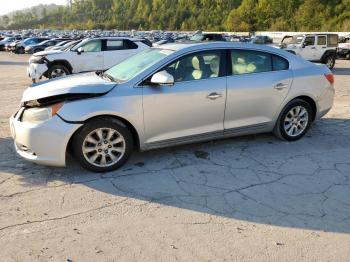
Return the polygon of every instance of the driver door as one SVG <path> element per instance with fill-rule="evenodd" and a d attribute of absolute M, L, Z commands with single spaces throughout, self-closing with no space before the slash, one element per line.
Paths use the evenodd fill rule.
<path fill-rule="evenodd" d="M 315 36 L 306 36 L 303 43 L 303 47 L 301 50 L 302 55 L 301 55 L 304 59 L 309 60 L 311 61 L 315 59 L 315 53 L 316 49 Z"/>
<path fill-rule="evenodd" d="M 170 86 L 168 85 L 153 85 L 147 81 L 143 86 L 144 121 L 146 138 L 145 141 L 147 147 L 152 147 L 152 145 L 163 145 L 185 143 L 200 140 L 207 137 L 223 134 L 223 123 L 225 107 L 226 93 L 225 58 L 224 51 L 214 51 L 208 51 L 198 52 L 183 56 L 159 71 L 165 70 L 174 77 L 174 84 Z"/>
<path fill-rule="evenodd" d="M 104 62 L 104 58 L 102 50 L 102 42 L 100 39 L 96 39 L 88 42 L 84 45 L 80 47 L 83 49 L 81 53 L 77 52 L 73 55 L 75 56 L 72 60 L 71 62 L 73 66 L 73 73 L 84 72 L 102 70 L 103 68 Z"/>

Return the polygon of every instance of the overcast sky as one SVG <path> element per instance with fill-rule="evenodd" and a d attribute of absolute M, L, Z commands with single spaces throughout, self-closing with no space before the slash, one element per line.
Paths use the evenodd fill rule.
<path fill-rule="evenodd" d="M 67 3 L 67 0 L 0 0 L 0 15 L 2 15 L 13 11 L 22 9 L 30 7 L 41 4 L 49 4 L 54 3 L 58 5 L 62 5 Z"/>

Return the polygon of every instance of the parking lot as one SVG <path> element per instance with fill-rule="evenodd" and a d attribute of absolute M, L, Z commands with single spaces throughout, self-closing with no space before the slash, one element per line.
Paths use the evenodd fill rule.
<path fill-rule="evenodd" d="M 26 76 L 27 55 L 17 55 L 0 52 L 0 61 L 0 261 L 252 261 L 349 261 L 350 249 L 350 61 L 338 60 L 334 70 L 336 85 L 336 95 L 334 107 L 326 117 L 313 125 L 312 129 L 304 139 L 293 143 L 282 142 L 270 134 L 242 137 L 139 153 L 134 154 L 130 161 L 121 169 L 111 173 L 95 174 L 82 169 L 70 158 L 67 168 L 54 168 L 39 166 L 25 161 L 15 154 L 7 120 L 18 107 L 23 90 L 31 83 Z"/>

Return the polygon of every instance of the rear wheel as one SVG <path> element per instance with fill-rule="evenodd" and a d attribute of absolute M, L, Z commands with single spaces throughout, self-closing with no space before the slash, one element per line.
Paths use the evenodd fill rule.
<path fill-rule="evenodd" d="M 69 74 L 71 73 L 69 71 L 65 66 L 61 65 L 55 65 L 50 67 L 47 73 L 48 78 L 51 79 L 51 78 L 55 78 L 68 75 Z"/>
<path fill-rule="evenodd" d="M 287 104 L 280 115 L 277 121 L 276 125 L 274 129 L 274 134 L 279 138 L 283 140 L 291 141 L 295 141 L 301 139 L 307 132 L 310 127 L 312 122 L 312 118 L 313 114 L 311 106 L 305 101 L 300 99 L 296 99 Z"/>
<path fill-rule="evenodd" d="M 350 60 L 350 52 L 345 55 L 345 59 Z"/>
<path fill-rule="evenodd" d="M 336 57 L 332 55 L 330 55 L 326 57 L 324 62 L 329 69 L 333 69 L 335 65 L 336 59 Z"/>
<path fill-rule="evenodd" d="M 24 54 L 25 52 L 25 51 L 24 47 L 20 47 L 17 49 L 17 53 L 20 54 Z"/>
<path fill-rule="evenodd" d="M 87 169 L 94 172 L 106 172 L 114 170 L 123 165 L 129 157 L 133 148 L 133 141 L 132 136 L 126 126 L 121 122 L 112 118 L 104 118 L 100 119 L 96 119 L 89 122 L 73 137 L 73 148 L 75 156 L 82 166 Z"/>

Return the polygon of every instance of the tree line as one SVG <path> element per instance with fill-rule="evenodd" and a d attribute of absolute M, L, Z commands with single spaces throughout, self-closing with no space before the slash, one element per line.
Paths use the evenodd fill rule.
<path fill-rule="evenodd" d="M 39 11 L 34 8 L 28 10 L 16 12 L 10 16 L 1 16 L 0 23 L 4 29 L 14 29 L 43 28 L 68 29 L 109 29 L 128 30 L 132 29 L 143 30 L 159 29 L 168 30 L 195 30 L 200 29 L 210 31 L 263 31 L 267 30 L 278 31 L 350 31 L 350 0 L 71 0 L 69 5 L 49 9 L 44 7 Z"/>

